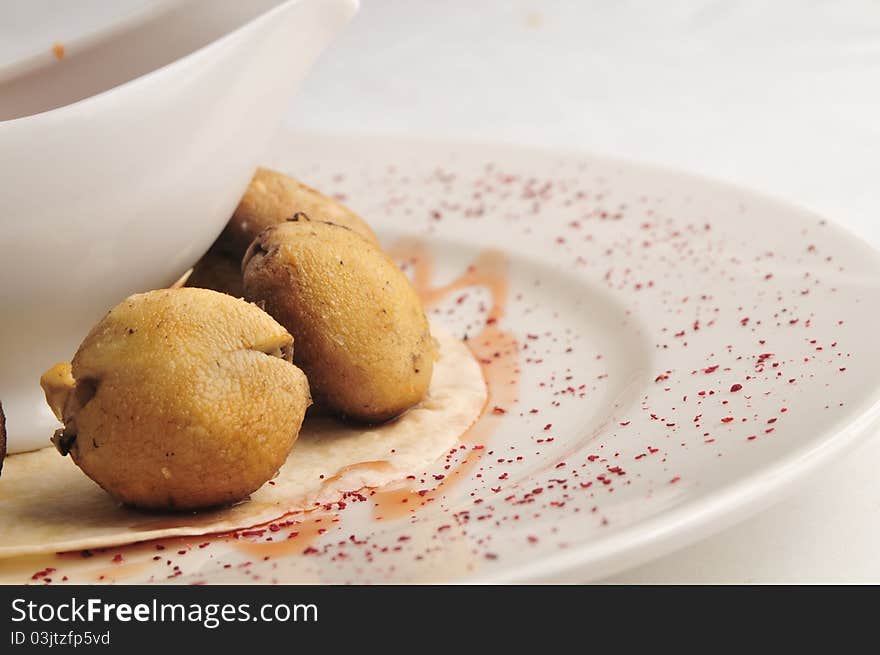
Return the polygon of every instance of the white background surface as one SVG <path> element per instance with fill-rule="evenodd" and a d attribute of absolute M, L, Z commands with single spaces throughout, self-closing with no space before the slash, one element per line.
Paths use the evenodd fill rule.
<path fill-rule="evenodd" d="M 447 136 L 589 150 L 683 168 L 756 188 L 820 212 L 880 248 L 880 6 L 877 2 L 702 0 L 671 2 L 436 0 L 363 0 L 361 14 L 324 57 L 289 110 L 286 124 L 300 130 Z M 880 434 L 875 437 L 751 520 L 674 554 L 612 578 L 612 582 L 880 582 Z M 90 0 L 77 3 L 36 0 L 16 24 L 8 7 L 0 9 L 0 62 L 34 51 L 157 0 Z M 40 27 L 29 23 L 34 14 L 42 17 Z"/>

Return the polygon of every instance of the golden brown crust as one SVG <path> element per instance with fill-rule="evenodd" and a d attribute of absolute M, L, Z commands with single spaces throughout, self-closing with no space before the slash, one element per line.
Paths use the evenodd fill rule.
<path fill-rule="evenodd" d="M 306 372 L 317 403 L 347 417 L 367 422 L 381 422 L 400 414 L 423 398 L 430 382 L 436 348 L 421 304 L 409 281 L 385 253 L 353 231 L 331 223 L 299 220 L 268 227 L 254 242 L 243 260 L 245 298 L 259 303 L 295 336 L 297 345 L 295 361 Z"/>
<path fill-rule="evenodd" d="M 46 397 L 46 401 L 53 413 L 59 421 L 64 422 L 65 408 L 71 389 L 76 385 L 72 374 L 70 362 L 60 362 L 41 375 L 40 383 Z"/>
<path fill-rule="evenodd" d="M 186 281 L 185 286 L 189 287 L 209 289 L 230 295 L 237 298 L 243 297 L 243 290 L 240 260 L 224 252 L 215 243 L 194 266 L 191 273 Z"/>
<path fill-rule="evenodd" d="M 54 367 L 41 379 L 54 412 L 61 413 L 65 427 L 53 440 L 62 453 L 68 451 L 78 466 L 109 493 L 126 504 L 153 509 L 191 510 L 241 501 L 271 478 L 284 462 L 293 445 L 310 399 L 307 381 L 301 370 L 291 364 L 293 339 L 276 321 L 252 304 L 210 290 L 185 288 L 154 291 L 129 297 L 105 316 L 79 346 L 66 378 L 62 367 Z"/>
<path fill-rule="evenodd" d="M 240 261 L 252 241 L 266 228 L 284 222 L 300 211 L 314 220 L 327 221 L 353 230 L 369 241 L 378 245 L 378 240 L 368 224 L 356 213 L 338 201 L 324 195 L 315 189 L 289 176 L 270 169 L 259 167 L 222 235 L 218 240 L 218 246 L 234 258 Z"/>

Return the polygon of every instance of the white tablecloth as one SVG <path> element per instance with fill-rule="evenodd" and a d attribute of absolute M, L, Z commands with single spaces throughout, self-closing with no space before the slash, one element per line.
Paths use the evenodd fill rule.
<path fill-rule="evenodd" d="M 287 124 L 303 130 L 448 136 L 576 148 L 666 164 L 744 184 L 821 212 L 880 248 L 880 4 L 874 1 L 790 0 L 770 3 L 759 0 L 642 2 L 531 0 L 363 0 L 361 15 L 326 54 L 291 107 Z M 880 582 L 880 480 L 875 473 L 880 456 L 878 435 L 826 469 L 787 499 L 780 499 L 760 515 L 714 537 L 613 578 L 615 582 Z M 91 0 L 79 3 L 77 27 L 151 0 Z M 25 51 L 39 30 L 10 28 L 0 23 L 0 59 Z M 34 0 L 53 29 L 72 24 L 60 12 L 71 10 L 58 0 Z"/>

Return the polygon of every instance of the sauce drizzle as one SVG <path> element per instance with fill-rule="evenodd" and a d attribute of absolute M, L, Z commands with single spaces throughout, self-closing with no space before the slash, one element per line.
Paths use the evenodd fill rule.
<path fill-rule="evenodd" d="M 426 309 L 436 305 L 455 291 L 473 287 L 484 287 L 490 292 L 492 303 L 482 329 L 468 339 L 467 344 L 480 364 L 488 391 L 488 401 L 477 421 L 459 440 L 467 449 L 466 455 L 432 488 L 416 490 L 410 485 L 392 489 L 375 491 L 371 497 L 374 507 L 374 517 L 378 520 L 390 520 L 410 515 L 420 508 L 441 498 L 443 494 L 474 471 L 486 451 L 484 447 L 512 406 L 516 404 L 520 376 L 518 340 L 514 334 L 501 328 L 500 324 L 506 313 L 508 297 L 508 262 L 503 254 L 494 250 L 486 250 L 480 253 L 462 275 L 446 285 L 433 287 L 434 265 L 433 256 L 423 241 L 416 239 L 402 239 L 388 249 L 389 254 L 412 272 L 412 282 Z"/>

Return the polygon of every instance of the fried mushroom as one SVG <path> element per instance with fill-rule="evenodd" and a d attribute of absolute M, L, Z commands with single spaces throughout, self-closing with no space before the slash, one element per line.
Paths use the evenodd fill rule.
<path fill-rule="evenodd" d="M 408 279 L 384 252 L 352 230 L 327 222 L 299 219 L 269 227 L 254 241 L 243 261 L 245 298 L 261 305 L 292 333 L 297 343 L 295 362 L 306 372 L 317 404 L 350 419 L 374 423 L 395 417 L 422 400 L 430 383 L 436 350 L 420 300 Z"/>
<path fill-rule="evenodd" d="M 87 475 L 121 502 L 143 508 L 167 510 L 194 510 L 241 501 L 272 477 L 285 461 L 295 441 L 310 398 L 308 384 L 302 371 L 292 364 L 293 339 L 285 329 L 258 307 L 233 297 L 205 289 L 180 288 L 133 295 L 113 309 L 89 332 L 70 364 L 62 363 L 46 372 L 41 380 L 49 405 L 65 426 L 52 439 L 61 454 L 68 454 Z"/>
<path fill-rule="evenodd" d="M 216 245 L 207 251 L 193 267 L 192 271 L 186 280 L 185 286 L 189 287 L 209 289 L 238 298 L 244 297 L 243 291 L 240 260 L 224 252 Z"/>
<path fill-rule="evenodd" d="M 350 229 L 377 246 L 378 240 L 369 226 L 360 216 L 340 202 L 324 195 L 315 189 L 285 174 L 266 168 L 258 168 L 226 228 L 217 242 L 217 246 L 226 252 L 235 260 L 240 261 L 251 243 L 265 228 L 281 223 L 299 213 L 304 213 L 313 219 L 333 223 Z"/>

